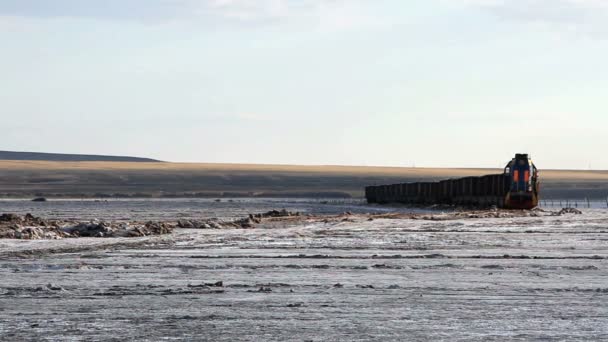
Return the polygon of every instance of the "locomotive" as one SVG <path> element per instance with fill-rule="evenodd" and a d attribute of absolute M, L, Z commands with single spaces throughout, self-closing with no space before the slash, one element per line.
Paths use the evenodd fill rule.
<path fill-rule="evenodd" d="M 506 195 L 505 202 L 505 208 L 516 209 L 530 209 L 538 206 L 540 185 L 539 181 L 537 168 L 527 154 L 518 154 L 505 166 L 504 173 L 509 180 L 509 190 Z"/>

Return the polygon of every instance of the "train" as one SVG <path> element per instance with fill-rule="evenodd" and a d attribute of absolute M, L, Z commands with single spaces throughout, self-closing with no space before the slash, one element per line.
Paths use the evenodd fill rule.
<path fill-rule="evenodd" d="M 439 204 L 478 207 L 489 207 L 493 206 L 506 209 L 531 209 L 537 206 L 539 201 L 540 183 L 539 172 L 528 154 L 517 154 L 504 168 L 503 173 L 487 175 L 476 177 L 468 177 L 444 180 L 437 182 L 419 182 L 369 186 L 365 187 L 365 195 L 368 203 L 384 204 L 389 203 L 400 203 L 416 205 L 428 205 Z"/>

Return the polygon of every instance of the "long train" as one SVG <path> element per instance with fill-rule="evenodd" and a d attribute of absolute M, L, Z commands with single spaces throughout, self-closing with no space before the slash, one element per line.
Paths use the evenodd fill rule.
<path fill-rule="evenodd" d="M 487 175 L 479 177 L 468 177 L 456 179 L 450 179 L 437 182 L 422 182 L 372 186 L 365 187 L 365 192 L 368 203 L 395 203 L 418 204 L 422 205 L 439 204 L 485 207 L 494 205 L 500 208 L 511 209 L 531 209 L 538 206 L 540 185 L 538 170 L 527 154 L 517 154 L 506 166 L 502 174 Z"/>

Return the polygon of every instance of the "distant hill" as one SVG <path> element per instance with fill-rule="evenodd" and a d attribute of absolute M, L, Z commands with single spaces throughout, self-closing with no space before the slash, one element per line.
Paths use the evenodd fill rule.
<path fill-rule="evenodd" d="M 91 161 L 87 162 L 39 161 L 0 161 L 0 198 L 30 198 L 39 197 L 54 198 L 165 197 L 209 197 L 213 198 L 258 197 L 298 197 L 331 198 L 364 197 L 364 186 L 409 182 L 436 181 L 445 179 L 499 173 L 503 169 L 472 169 L 324 166 L 178 163 L 164 162 L 156 163 Z M 606 201 L 608 196 L 608 171 L 543 170 L 541 172 L 541 195 L 543 200 L 552 199 L 560 200 L 575 199 L 582 201 L 586 198 Z"/>
<path fill-rule="evenodd" d="M 85 161 L 125 162 L 161 162 L 158 160 L 145 158 L 122 156 L 89 155 L 73 154 L 46 153 L 28 152 L 0 151 L 0 160 L 16 160 L 23 161 L 27 160 L 32 161 L 65 161 L 76 162 Z"/>

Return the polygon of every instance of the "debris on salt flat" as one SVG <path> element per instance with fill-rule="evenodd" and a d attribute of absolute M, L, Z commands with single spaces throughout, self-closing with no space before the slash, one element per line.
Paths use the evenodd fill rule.
<path fill-rule="evenodd" d="M 559 211 L 549 211 L 541 209 L 525 210 L 506 210 L 493 208 L 488 210 L 470 210 L 429 213 L 392 213 L 370 214 L 355 214 L 348 212 L 336 215 L 303 215 L 298 212 L 292 212 L 285 210 L 273 210 L 265 213 L 253 214 L 241 219 L 227 221 L 217 218 L 194 220 L 181 220 L 170 222 L 110 222 L 94 220 L 89 222 L 50 220 L 43 219 L 29 214 L 22 216 L 14 214 L 6 214 L 0 215 L 0 239 L 55 239 L 85 237 L 138 237 L 169 234 L 176 228 L 205 229 L 241 229 L 264 228 L 278 228 L 306 223 L 319 223 L 336 225 L 360 221 L 372 221 L 378 219 L 402 219 L 440 221 L 467 219 L 483 219 L 529 217 L 560 216 L 570 214 L 579 215 L 583 213 L 579 210 L 574 208 L 564 208 Z"/>
<path fill-rule="evenodd" d="M 483 210 L 453 210 L 449 211 L 438 211 L 434 213 L 381 213 L 355 214 L 348 212 L 336 215 L 315 215 L 290 212 L 284 209 L 279 211 L 275 210 L 260 214 L 251 214 L 247 217 L 231 221 L 226 221 L 216 218 L 197 220 L 178 220 L 176 228 L 213 229 L 246 229 L 262 227 L 267 228 L 274 228 L 305 223 L 314 223 L 337 224 L 361 221 L 373 221 L 377 219 L 402 219 L 419 220 L 442 221 L 464 219 L 481 219 L 504 218 L 533 217 L 560 216 L 568 214 L 583 214 L 580 210 L 573 208 L 564 208 L 559 211 L 549 211 L 538 208 L 530 210 L 510 210 L 494 208 Z"/>
<path fill-rule="evenodd" d="M 251 214 L 247 217 L 231 221 L 226 221 L 216 218 L 200 220 L 178 220 L 177 224 L 177 228 L 213 229 L 234 228 L 254 228 L 256 224 L 260 224 L 265 221 L 275 218 L 280 218 L 284 219 L 291 218 L 298 218 L 302 215 L 298 212 L 290 212 L 285 209 L 279 210 L 272 210 L 265 213 L 257 214 Z"/>
<path fill-rule="evenodd" d="M 560 216 L 566 214 L 574 214 L 579 215 L 583 213 L 579 210 L 574 208 L 562 208 L 558 213 L 557 211 L 556 216 Z"/>
<path fill-rule="evenodd" d="M 580 210 L 573 208 L 564 208 L 559 211 L 551 211 L 538 208 L 527 210 L 512 210 L 492 208 L 487 210 L 471 210 L 457 211 L 435 214 L 419 214 L 411 215 L 411 219 L 440 221 L 443 220 L 470 219 L 480 219 L 503 218 L 536 217 L 559 216 L 570 214 L 583 214 Z"/>
<path fill-rule="evenodd" d="M 558 216 L 569 214 L 583 214 L 579 210 L 572 208 L 565 208 L 559 211 L 549 211 L 541 209 L 525 210 L 508 210 L 494 208 L 485 210 L 438 211 L 434 213 L 380 213 L 354 214 L 350 212 L 346 212 L 336 215 L 322 215 L 302 214 L 298 212 L 290 212 L 284 209 L 279 211 L 275 210 L 260 214 L 251 214 L 247 217 L 231 221 L 227 221 L 216 218 L 196 220 L 179 220 L 176 225 L 177 228 L 204 229 L 228 229 L 279 228 L 304 224 L 319 223 L 334 225 L 362 221 L 372 221 L 379 219 L 423 220 L 438 221 L 465 219 L 483 219 L 529 217 Z"/>
<path fill-rule="evenodd" d="M 156 235 L 168 234 L 172 232 L 172 227 L 164 223 L 158 222 L 136 223 L 94 221 L 88 222 L 82 222 L 51 220 L 47 220 L 28 214 L 21 216 L 13 214 L 4 214 L 0 216 L 0 238 L 7 239 L 26 239 L 30 240 L 41 239 L 55 239 L 85 237 L 138 237 Z"/>

